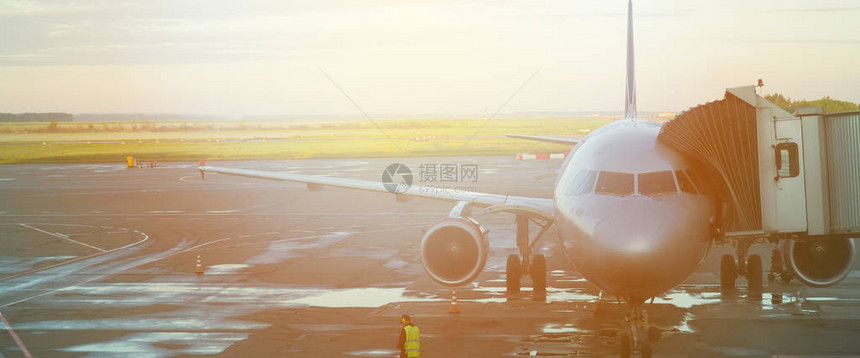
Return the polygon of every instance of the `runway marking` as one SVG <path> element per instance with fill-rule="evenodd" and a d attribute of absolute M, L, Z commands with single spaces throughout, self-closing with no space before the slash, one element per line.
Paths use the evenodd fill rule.
<path fill-rule="evenodd" d="M 10 307 L 10 306 L 25 302 L 71 288 L 83 285 L 118 273 L 124 271 L 169 258 L 173 256 L 191 251 L 208 245 L 227 240 L 232 238 L 224 238 L 193 246 L 193 247 L 169 254 L 165 256 L 134 264 L 131 266 L 123 268 L 109 274 L 102 275 L 91 278 L 79 283 L 56 289 L 48 291 L 32 296 L 12 302 L 0 306 L 0 308 Z"/>
<path fill-rule="evenodd" d="M 23 223 L 20 223 L 21 226 L 38 231 L 39 232 L 47 234 L 52 236 L 58 238 L 91 248 L 103 252 L 107 252 L 107 250 L 75 240 L 70 239 L 68 236 L 43 230 Z"/>
<path fill-rule="evenodd" d="M 75 243 L 84 246 L 97 250 L 101 252 L 106 252 L 108 251 L 88 244 L 71 239 L 68 236 L 57 233 L 54 233 L 43 230 L 23 223 L 19 223 L 19 225 L 28 228 L 50 235 L 55 237 Z"/>
<path fill-rule="evenodd" d="M 137 230 L 133 230 L 138 234 L 142 235 L 143 239 L 140 240 L 121 247 L 102 252 L 80 257 L 51 265 L 18 273 L 0 278 L 0 282 L 5 281 L 10 279 L 27 275 L 45 270 L 64 265 L 92 258 L 124 249 L 140 244 L 150 239 L 150 237 L 146 234 Z M 80 227 L 84 225 L 76 225 Z"/>
<path fill-rule="evenodd" d="M 11 336 L 15 342 L 21 350 L 25 358 L 32 358 L 31 354 L 22 341 L 13 329 L 11 325 L 0 312 L 0 319 L 6 327 Z"/>

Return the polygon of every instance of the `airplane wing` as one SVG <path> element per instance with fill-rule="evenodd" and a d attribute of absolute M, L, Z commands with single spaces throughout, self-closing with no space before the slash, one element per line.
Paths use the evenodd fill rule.
<path fill-rule="evenodd" d="M 545 142 L 568 145 L 574 146 L 580 142 L 580 140 L 571 138 L 555 137 L 536 136 L 516 134 L 507 134 L 507 137 L 514 138 Z"/>
<path fill-rule="evenodd" d="M 204 161 L 198 168 L 205 177 L 205 172 L 209 172 L 270 180 L 306 183 L 309 190 L 320 190 L 326 186 L 368 191 L 394 195 L 398 201 L 414 197 L 418 197 L 467 204 L 473 207 L 485 208 L 486 212 L 491 213 L 504 212 L 518 214 L 550 220 L 554 217 L 554 204 L 552 199 L 503 195 L 487 193 L 456 191 L 447 191 L 443 189 L 423 191 L 413 186 L 399 194 L 392 194 L 381 181 L 372 181 L 345 179 L 341 178 L 284 173 L 279 173 L 245 169 L 218 167 L 206 165 Z"/>

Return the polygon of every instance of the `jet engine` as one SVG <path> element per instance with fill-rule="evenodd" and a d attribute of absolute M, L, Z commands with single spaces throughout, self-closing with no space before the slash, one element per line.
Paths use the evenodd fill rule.
<path fill-rule="evenodd" d="M 834 285 L 846 277 L 853 267 L 855 247 L 852 239 L 832 239 L 834 240 L 817 241 L 813 240 L 807 241 L 785 240 L 783 253 L 789 269 L 797 279 L 807 285 L 815 287 L 825 287 Z"/>
<path fill-rule="evenodd" d="M 471 218 L 457 217 L 448 217 L 439 221 L 428 230 L 422 239 L 421 246 L 421 258 L 425 270 L 432 279 L 446 286 L 459 286 L 471 282 L 482 272 L 488 256 L 489 246 L 486 236 L 487 231 Z"/>

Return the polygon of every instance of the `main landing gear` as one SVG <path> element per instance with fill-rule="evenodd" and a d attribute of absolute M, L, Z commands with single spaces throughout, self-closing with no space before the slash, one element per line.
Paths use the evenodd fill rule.
<path fill-rule="evenodd" d="M 652 355 L 652 348 L 650 335 L 651 331 L 648 323 L 647 314 L 643 309 L 644 299 L 638 298 L 633 298 L 628 301 L 631 310 L 628 313 L 622 320 L 620 329 L 618 335 L 620 339 L 620 358 L 628 358 L 635 352 L 639 352 L 642 358 L 650 358 Z"/>
<path fill-rule="evenodd" d="M 521 285 L 520 279 L 524 275 L 531 275 L 534 293 L 546 293 L 546 259 L 544 255 L 538 254 L 532 255 L 532 250 L 536 244 L 552 224 L 551 220 L 543 221 L 539 221 L 524 215 L 516 215 L 517 245 L 519 249 L 519 254 L 512 254 L 507 257 L 506 275 L 507 291 L 510 293 L 519 292 Z M 530 241 L 529 234 L 529 222 L 533 222 L 542 227 L 534 239 Z"/>
<path fill-rule="evenodd" d="M 742 276 L 746 277 L 747 281 L 747 285 L 748 297 L 760 299 L 763 287 L 763 281 L 762 261 L 760 256 L 756 254 L 749 254 L 749 248 L 753 242 L 747 241 L 738 241 L 735 245 L 736 249 L 737 263 L 732 255 L 723 255 L 721 259 L 720 270 L 720 276 L 721 290 L 723 294 L 734 292 L 736 278 Z"/>
<path fill-rule="evenodd" d="M 780 249 L 776 248 L 772 250 L 771 261 L 771 269 L 767 276 L 769 282 L 777 281 L 777 280 L 781 283 L 786 285 L 790 283 L 792 279 L 792 273 L 785 268 L 784 259 L 783 255 Z"/>

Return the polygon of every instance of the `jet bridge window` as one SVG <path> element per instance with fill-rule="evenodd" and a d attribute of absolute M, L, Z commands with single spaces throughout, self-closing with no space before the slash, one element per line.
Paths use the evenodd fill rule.
<path fill-rule="evenodd" d="M 634 194 L 634 174 L 629 173 L 625 173 L 605 171 L 601 171 L 597 181 L 596 193 L 601 194 L 617 196 L 628 196 Z"/>
<path fill-rule="evenodd" d="M 786 178 L 795 177 L 799 175 L 798 145 L 795 143 L 780 143 L 775 146 L 776 167 L 779 178 Z"/>
<path fill-rule="evenodd" d="M 642 195 L 651 197 L 671 194 L 677 192 L 674 178 L 671 171 L 659 171 L 655 172 L 643 173 L 638 174 L 639 192 Z"/>

